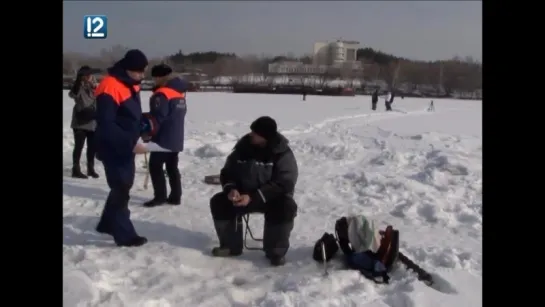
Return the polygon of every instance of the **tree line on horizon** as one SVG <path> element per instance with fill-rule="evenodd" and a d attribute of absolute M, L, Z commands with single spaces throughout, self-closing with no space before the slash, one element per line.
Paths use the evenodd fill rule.
<path fill-rule="evenodd" d="M 414 86 L 425 85 L 441 86 L 449 90 L 473 91 L 482 88 L 482 64 L 470 57 L 455 57 L 449 60 L 435 61 L 418 61 L 397 56 L 367 47 L 358 49 L 356 53 L 357 59 L 364 67 L 363 72 L 354 72 L 350 69 L 341 72 L 341 79 L 358 79 L 364 82 L 371 82 L 375 80 L 383 80 L 391 86 L 403 83 L 407 83 Z M 150 59 L 150 65 L 154 65 L 162 62 L 171 65 L 176 72 L 190 72 L 199 71 L 211 77 L 220 76 L 239 76 L 249 74 L 267 74 L 269 64 L 284 61 L 298 61 L 308 64 L 312 63 L 312 55 L 295 56 L 291 54 L 272 56 L 263 56 L 251 55 L 241 56 L 234 53 L 224 53 L 216 51 L 197 52 L 185 53 L 181 50 L 165 57 Z M 72 74 L 82 65 L 88 65 L 104 70 L 122 57 L 129 48 L 118 45 L 107 49 L 103 49 L 98 55 L 92 56 L 71 52 L 63 52 L 63 73 Z"/>

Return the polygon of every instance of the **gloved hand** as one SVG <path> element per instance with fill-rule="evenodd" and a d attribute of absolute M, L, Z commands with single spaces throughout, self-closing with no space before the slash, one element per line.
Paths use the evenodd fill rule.
<path fill-rule="evenodd" d="M 140 125 L 140 134 L 143 135 L 153 136 L 156 132 L 157 128 L 157 123 L 154 118 L 149 114 L 151 113 L 143 113 L 141 118 Z"/>

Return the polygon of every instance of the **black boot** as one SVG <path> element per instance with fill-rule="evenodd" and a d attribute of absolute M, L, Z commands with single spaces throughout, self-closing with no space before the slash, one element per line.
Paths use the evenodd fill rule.
<path fill-rule="evenodd" d="M 271 224 L 266 222 L 265 225 L 264 232 L 263 245 L 266 256 L 270 261 L 271 265 L 276 266 L 280 266 L 285 264 L 285 256 L 290 246 L 289 241 L 290 235 L 294 225 L 293 221 L 281 224 Z"/>
<path fill-rule="evenodd" d="M 94 165 L 90 164 L 88 164 L 87 169 L 87 174 L 88 176 L 96 179 L 100 177 L 96 172 L 94 168 Z"/>
<path fill-rule="evenodd" d="M 147 243 L 148 242 L 147 238 L 139 236 L 136 236 L 135 238 L 127 242 L 123 243 L 117 243 L 116 245 L 120 247 L 136 247 L 141 246 Z"/>
<path fill-rule="evenodd" d="M 157 199 L 155 198 L 151 200 L 144 203 L 143 206 L 149 208 L 163 205 L 168 201 L 165 199 Z"/>
<path fill-rule="evenodd" d="M 72 169 L 72 178 L 87 179 L 88 177 L 84 174 L 81 171 L 80 167 L 78 166 L 74 166 Z"/>
<path fill-rule="evenodd" d="M 103 234 L 107 234 L 113 236 L 113 234 L 111 230 L 108 227 L 101 223 L 99 223 L 96 227 L 96 231 Z"/>
<path fill-rule="evenodd" d="M 170 205 L 180 205 L 181 203 L 181 196 L 180 198 L 176 197 L 169 196 L 167 199 L 167 203 Z"/>
<path fill-rule="evenodd" d="M 229 221 L 221 221 L 215 220 L 214 225 L 218 238 L 220 242 L 220 246 L 212 248 L 212 255 L 216 257 L 224 257 L 237 256 L 242 254 L 243 250 L 243 230 L 242 219 L 243 218 L 239 217 L 235 220 Z"/>

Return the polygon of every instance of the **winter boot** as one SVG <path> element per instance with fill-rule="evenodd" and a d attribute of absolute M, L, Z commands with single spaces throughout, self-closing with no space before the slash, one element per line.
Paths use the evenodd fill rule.
<path fill-rule="evenodd" d="M 81 170 L 79 166 L 74 166 L 72 169 L 72 178 L 86 179 L 89 177 L 87 176 L 81 172 Z"/>
<path fill-rule="evenodd" d="M 147 243 L 148 242 L 147 238 L 139 236 L 137 236 L 128 242 L 120 243 L 115 244 L 120 247 L 136 247 L 141 246 Z"/>
<path fill-rule="evenodd" d="M 169 196 L 167 199 L 167 203 L 170 205 L 180 205 L 181 203 L 181 198 L 177 198 Z"/>
<path fill-rule="evenodd" d="M 96 231 L 102 234 L 107 234 L 113 236 L 113 234 L 111 230 L 101 222 L 96 226 Z"/>
<path fill-rule="evenodd" d="M 96 179 L 99 178 L 98 172 L 97 174 L 94 168 L 94 165 L 90 164 L 88 164 L 87 169 L 87 174 L 88 176 Z"/>
<path fill-rule="evenodd" d="M 280 266 L 285 264 L 285 256 L 290 246 L 289 241 L 290 235 L 294 225 L 294 223 L 290 222 L 282 224 L 271 224 L 266 222 L 265 224 L 263 240 L 263 245 L 266 256 L 270 261 L 271 265 L 276 266 Z"/>
<path fill-rule="evenodd" d="M 243 250 L 243 231 L 242 218 L 237 216 L 236 220 L 228 221 L 223 221 L 215 220 L 214 225 L 220 244 L 219 246 L 212 249 L 212 255 L 216 257 L 224 257 L 237 256 L 242 254 Z"/>
<path fill-rule="evenodd" d="M 161 199 L 157 199 L 155 198 L 151 200 L 144 203 L 143 206 L 147 208 L 150 208 L 163 205 L 167 203 L 167 200 Z"/>

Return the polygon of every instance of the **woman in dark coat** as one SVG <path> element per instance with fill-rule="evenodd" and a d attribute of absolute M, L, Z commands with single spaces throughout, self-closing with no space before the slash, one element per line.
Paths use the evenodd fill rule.
<path fill-rule="evenodd" d="M 69 97 L 75 101 L 72 116 L 71 127 L 74 133 L 73 165 L 72 172 L 72 177 L 85 179 L 89 176 L 95 178 L 99 177 L 94 168 L 95 152 L 95 147 L 93 139 L 96 126 L 96 121 L 95 117 L 96 109 L 96 102 L 94 94 L 95 86 L 94 77 L 91 75 L 96 72 L 88 66 L 82 66 L 78 71 L 76 80 L 69 93 Z M 82 172 L 80 166 L 80 159 L 84 145 L 87 140 L 87 149 L 86 153 L 87 163 L 87 176 Z"/>

